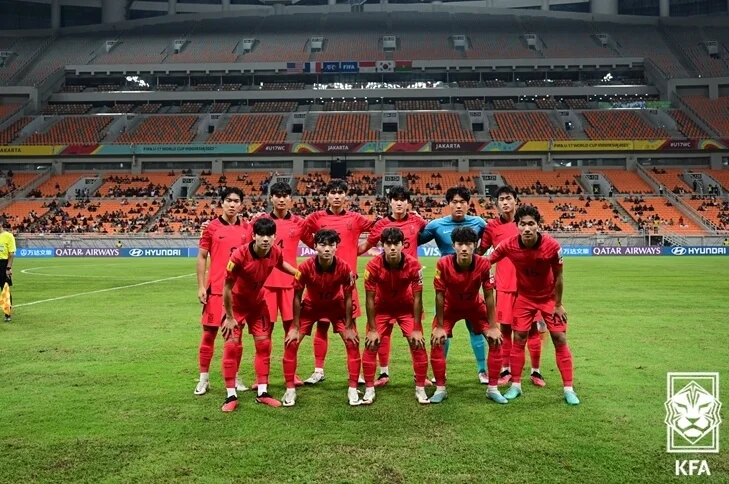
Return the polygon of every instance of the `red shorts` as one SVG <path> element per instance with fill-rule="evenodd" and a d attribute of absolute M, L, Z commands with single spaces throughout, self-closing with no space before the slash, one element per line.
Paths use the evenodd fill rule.
<path fill-rule="evenodd" d="M 513 292 L 496 291 L 496 322 L 509 325 L 513 324 L 513 307 L 517 294 Z"/>
<path fill-rule="evenodd" d="M 249 334 L 255 337 L 260 336 L 268 336 L 272 328 L 267 308 L 264 301 L 260 300 L 257 305 L 242 307 L 237 307 L 234 301 L 233 310 L 233 316 L 241 328 L 247 324 Z"/>
<path fill-rule="evenodd" d="M 537 315 L 541 313 L 542 318 L 545 322 L 549 332 L 561 332 L 566 331 L 566 323 L 560 320 L 559 321 L 554 318 L 553 313 L 555 307 L 555 303 L 554 299 L 550 299 L 534 301 L 520 295 L 516 299 L 513 309 L 514 318 L 513 331 L 528 332 L 531 327 L 533 322 L 537 319 Z"/>
<path fill-rule="evenodd" d="M 335 300 L 330 302 L 325 306 L 313 307 L 310 301 L 302 300 L 300 315 L 300 321 L 299 330 L 301 334 L 311 335 L 312 328 L 315 322 L 320 321 L 328 321 L 332 323 L 334 333 L 342 333 L 345 329 L 345 309 L 343 300 Z"/>
<path fill-rule="evenodd" d="M 289 321 L 293 320 L 293 308 L 294 288 L 264 288 L 264 297 L 268 308 L 270 320 L 273 323 L 277 321 L 279 312 L 280 312 L 282 321 Z"/>
<path fill-rule="evenodd" d="M 222 295 L 216 295 L 208 294 L 206 303 L 203 307 L 201 320 L 201 324 L 205 326 L 220 327 L 222 324 L 225 314 Z"/>
<path fill-rule="evenodd" d="M 456 323 L 461 320 L 468 320 L 471 325 L 474 334 L 485 334 L 489 328 L 487 311 L 485 305 L 481 305 L 475 307 L 467 308 L 445 309 L 444 314 L 444 328 L 449 338 L 452 337 L 452 332 Z M 433 328 L 436 328 L 437 318 L 433 318 Z"/>
<path fill-rule="evenodd" d="M 380 336 L 389 336 L 392 332 L 395 322 L 399 325 L 404 337 L 409 338 L 413 331 L 423 331 L 422 325 L 419 321 L 417 325 L 412 314 L 406 313 L 397 315 L 393 315 L 384 313 L 380 314 L 378 313 L 375 318 L 375 322 L 376 330 Z"/>

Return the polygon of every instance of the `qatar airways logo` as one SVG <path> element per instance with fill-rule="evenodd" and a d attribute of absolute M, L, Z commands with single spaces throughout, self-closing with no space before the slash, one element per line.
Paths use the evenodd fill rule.
<path fill-rule="evenodd" d="M 595 256 L 625 256 L 629 255 L 634 256 L 657 256 L 662 254 L 662 250 L 661 247 L 592 247 L 592 254 Z"/>

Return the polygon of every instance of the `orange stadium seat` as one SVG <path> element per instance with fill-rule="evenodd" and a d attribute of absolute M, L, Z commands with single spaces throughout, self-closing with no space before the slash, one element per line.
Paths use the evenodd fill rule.
<path fill-rule="evenodd" d="M 93 105 L 91 104 L 48 104 L 42 109 L 42 114 L 47 115 L 79 115 L 88 113 L 92 109 Z"/>
<path fill-rule="evenodd" d="M 687 235 L 692 234 L 703 234 L 706 232 L 699 226 L 685 213 L 675 206 L 666 204 L 670 203 L 667 199 L 659 197 L 644 197 L 643 202 L 638 205 L 642 206 L 644 205 L 655 208 L 653 212 L 649 211 L 643 211 L 641 215 L 634 210 L 635 204 L 620 198 L 617 199 L 619 203 L 637 222 L 640 220 L 645 221 L 653 215 L 658 215 L 661 221 L 668 222 L 673 221 L 673 226 L 669 223 L 662 223 L 658 226 L 673 232 Z M 646 222 L 646 228 L 653 230 L 653 222 Z M 680 226 L 681 219 L 683 219 L 684 227 Z"/>
<path fill-rule="evenodd" d="M 522 38 L 521 28 L 517 19 L 512 16 L 505 16 L 482 18 L 464 14 L 450 14 L 455 24 L 459 25 L 468 38 L 470 48 L 465 51 L 465 58 L 472 59 L 499 59 L 528 58 L 538 58 L 542 56 L 538 51 L 528 48 Z"/>
<path fill-rule="evenodd" d="M 622 170 L 606 170 L 601 172 L 609 181 L 613 186 L 617 193 L 631 193 L 635 194 L 654 193 L 652 188 L 637 172 Z"/>
<path fill-rule="evenodd" d="M 720 97 L 712 101 L 705 97 L 697 96 L 685 96 L 683 99 L 692 111 L 696 114 L 713 130 L 721 137 L 729 137 L 729 97 Z"/>
<path fill-rule="evenodd" d="M 319 116 L 314 132 L 304 131 L 302 137 L 302 141 L 307 142 L 336 142 L 358 143 L 370 141 L 376 141 L 378 138 L 378 132 L 370 129 L 370 118 L 368 114 L 362 113 L 357 113 L 351 114 L 348 113 L 344 114 L 323 114 Z"/>
<path fill-rule="evenodd" d="M 24 127 L 34 119 L 31 117 L 22 117 L 1 132 L 0 133 L 0 146 L 7 145 L 11 143 L 17 138 Z"/>
<path fill-rule="evenodd" d="M 525 31 L 531 33 L 536 33 L 543 44 L 541 51 L 545 58 L 592 58 L 619 57 L 618 53 L 608 47 L 602 47 L 592 35 L 594 32 L 592 24 L 588 22 L 551 19 L 541 19 L 537 17 L 524 17 L 521 22 Z"/>
<path fill-rule="evenodd" d="M 143 121 L 133 132 L 126 132 L 121 134 L 115 144 L 188 144 L 194 139 L 197 133 L 195 127 L 199 119 L 198 116 L 191 115 L 169 116 L 150 116 Z"/>
<path fill-rule="evenodd" d="M 363 100 L 344 100 L 342 101 L 333 101 L 325 102 L 323 106 L 323 111 L 367 111 L 368 106 L 367 101 Z"/>
<path fill-rule="evenodd" d="M 39 145 L 72 144 L 84 145 L 100 143 L 106 134 L 105 131 L 108 126 L 112 122 L 112 118 L 108 116 L 95 116 L 89 117 L 83 116 L 65 117 L 50 127 L 49 131 L 42 133 L 35 133 L 24 140 L 22 144 L 27 145 Z"/>
<path fill-rule="evenodd" d="M 169 188 L 174 182 L 179 175 L 171 175 L 168 173 L 154 173 L 146 172 L 138 175 L 132 174 L 123 174 L 119 175 L 109 174 L 104 178 L 104 183 L 98 188 L 96 196 L 107 197 L 115 197 L 110 191 L 116 188 L 121 190 L 132 189 L 140 189 L 148 187 L 150 185 L 162 187 L 159 193 L 155 196 L 164 196 Z M 145 180 L 137 181 L 132 181 L 135 176 Z M 118 197 L 123 199 L 123 195 Z"/>
<path fill-rule="evenodd" d="M 683 180 L 682 176 L 686 170 L 678 168 L 655 168 L 646 170 L 649 176 L 658 184 L 662 184 L 665 190 L 672 191 L 677 191 L 674 189 L 679 188 L 688 193 L 693 193 L 693 189 Z"/>
<path fill-rule="evenodd" d="M 627 235 L 636 233 L 635 229 L 631 224 L 623 222 L 619 216 L 613 212 L 613 207 L 610 201 L 591 200 L 589 208 L 586 201 L 575 197 L 555 197 L 551 203 L 548 198 L 540 197 L 521 198 L 522 204 L 530 204 L 538 208 L 543 219 L 543 227 L 551 227 L 550 231 L 559 232 L 595 233 L 600 232 L 614 234 L 618 233 Z M 617 226 L 620 230 L 610 230 L 606 229 L 600 230 L 600 225 L 594 222 L 602 220 L 602 227 L 607 228 L 608 222 Z M 592 220 L 592 227 L 584 226 L 577 228 L 566 227 L 571 223 L 581 224 Z M 557 205 L 563 206 L 568 205 L 577 209 L 575 210 L 556 210 Z M 554 230 L 555 222 L 561 222 L 562 229 Z M 570 218 L 560 219 L 563 213 L 570 214 Z M 583 209 L 588 213 L 580 213 L 579 209 Z"/>
<path fill-rule="evenodd" d="M 464 172 L 438 171 L 401 171 L 400 174 L 406 181 L 409 175 L 416 177 L 408 182 L 409 188 L 414 194 L 431 195 L 444 195 L 448 188 L 456 186 L 464 186 L 469 189 L 472 193 L 476 192 L 474 179 L 479 176 L 480 172 L 476 171 Z"/>
<path fill-rule="evenodd" d="M 21 104 L 0 104 L 0 123 L 4 122 L 8 118 L 17 112 L 22 106 Z"/>
<path fill-rule="evenodd" d="M 616 42 L 617 50 L 621 56 L 630 57 L 649 57 L 663 73 L 676 77 L 691 77 L 667 44 L 657 26 L 643 25 L 637 28 L 633 25 L 617 23 L 594 23 L 595 31 L 609 33 Z"/>
<path fill-rule="evenodd" d="M 466 142 L 475 141 L 473 133 L 463 127 L 459 114 L 451 112 L 441 112 L 437 113 L 413 113 L 407 114 L 407 128 L 404 130 L 398 130 L 397 137 L 398 141 L 409 142 L 426 142 L 430 141 L 441 142 Z"/>
<path fill-rule="evenodd" d="M 80 173 L 67 173 L 60 175 L 55 175 L 44 182 L 38 187 L 42 197 L 56 197 L 59 192 L 62 195 L 78 180 L 83 177 L 93 177 L 97 176 L 96 174 Z"/>
<path fill-rule="evenodd" d="M 568 140 L 569 136 L 563 128 L 556 125 L 551 121 L 547 113 L 537 112 L 496 112 L 494 115 L 498 127 L 490 129 L 491 136 L 494 140 L 501 141 L 530 140 Z"/>
<path fill-rule="evenodd" d="M 56 71 L 68 65 L 84 65 L 89 63 L 92 57 L 103 41 L 101 37 L 91 36 L 64 36 L 55 40 L 43 53 L 35 64 L 24 77 L 23 84 L 34 85 L 41 83 Z"/>
<path fill-rule="evenodd" d="M 152 217 L 158 212 L 161 207 L 155 199 L 136 199 L 125 204 L 120 201 L 109 200 L 93 201 L 83 208 L 63 207 L 62 209 L 73 219 L 86 218 L 91 229 L 83 232 L 120 233 L 139 232 L 148 221 Z M 105 222 L 99 219 L 106 214 L 112 216 L 118 222 Z M 54 217 L 56 224 L 63 224 L 59 216 Z M 65 227 L 71 226 L 70 221 L 66 221 Z M 141 213 L 132 213 L 137 211 Z"/>
<path fill-rule="evenodd" d="M 216 190 L 222 187 L 238 187 L 243 191 L 245 196 L 262 196 L 261 186 L 263 182 L 270 179 L 270 173 L 253 171 L 249 172 L 243 172 L 227 171 L 223 174 L 203 175 L 200 176 L 201 183 L 196 192 L 195 196 L 206 196 L 205 194 L 211 190 Z M 221 176 L 225 176 L 225 182 L 220 182 Z"/>
<path fill-rule="evenodd" d="M 590 125 L 585 127 L 585 133 L 592 139 L 626 139 L 630 140 L 641 139 L 654 139 L 671 138 L 664 130 L 651 127 L 638 116 L 635 112 L 620 110 L 602 110 L 598 111 L 586 111 L 582 113 Z"/>
<path fill-rule="evenodd" d="M 24 38 L 0 39 L 0 50 L 10 51 L 15 53 L 16 55 L 7 66 L 0 68 L 0 84 L 5 84 L 17 75 L 35 59 L 37 54 L 50 43 L 51 39 L 48 37 L 36 37 L 34 38 Z"/>
<path fill-rule="evenodd" d="M 553 192 L 563 192 L 575 194 L 580 193 L 582 189 L 576 179 L 582 172 L 578 169 L 563 169 L 549 172 L 538 170 L 512 170 L 498 172 L 504 180 L 521 194 L 538 194 L 534 187 L 537 187 L 537 181 L 543 187 Z"/>
<path fill-rule="evenodd" d="M 283 115 L 233 115 L 224 127 L 215 131 L 206 142 L 211 144 L 228 143 L 262 142 L 281 143 L 285 141 L 286 135 L 286 131 L 280 130 L 280 126 L 283 120 Z"/>
<path fill-rule="evenodd" d="M 729 231 L 729 207 L 727 207 L 727 203 L 715 197 L 700 197 L 696 199 L 683 198 L 683 201 L 693 208 L 697 216 L 701 217 L 711 224 L 715 226 L 716 230 L 723 231 Z"/>
<path fill-rule="evenodd" d="M 0 197 L 6 195 L 6 194 L 22 188 L 35 178 L 39 174 L 32 172 L 13 172 L 13 176 L 11 180 L 6 178 L 6 184 L 0 187 Z M 5 178 L 5 175 L 0 175 L 1 178 Z"/>
<path fill-rule="evenodd" d="M 279 101 L 275 102 L 256 102 L 253 106 L 253 108 L 251 112 L 256 113 L 291 112 L 296 111 L 298 104 L 296 101 Z"/>
<path fill-rule="evenodd" d="M 716 181 L 720 184 L 725 191 L 729 191 L 729 170 L 723 169 L 725 170 L 712 170 L 706 169 L 701 171 L 706 173 Z"/>
<path fill-rule="evenodd" d="M 42 206 L 47 202 L 39 201 L 15 201 L 6 207 L 0 210 L 2 216 L 10 225 L 12 231 L 17 232 L 26 232 L 30 224 L 23 220 L 28 218 L 32 212 L 38 217 L 42 217 L 50 208 Z"/>
<path fill-rule="evenodd" d="M 696 67 L 701 74 L 708 77 L 726 77 L 729 73 L 729 67 L 721 57 L 714 58 L 709 55 L 705 48 L 700 42 L 702 35 L 700 27 L 682 27 L 674 24 L 670 29 L 665 30 L 675 39 L 677 44 Z"/>
<path fill-rule="evenodd" d="M 684 136 L 689 139 L 704 139 L 711 137 L 701 128 L 684 112 L 680 110 L 670 110 L 669 113 L 676 122 L 679 129 Z"/>

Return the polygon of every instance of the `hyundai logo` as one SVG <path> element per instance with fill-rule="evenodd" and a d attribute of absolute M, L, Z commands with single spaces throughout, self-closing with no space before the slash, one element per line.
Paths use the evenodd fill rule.
<path fill-rule="evenodd" d="M 678 256 L 685 255 L 687 251 L 687 249 L 683 247 L 675 247 L 671 249 L 671 253 L 674 255 Z"/>
<path fill-rule="evenodd" d="M 133 257 L 139 257 L 143 255 L 143 250 L 141 249 L 132 249 L 129 251 L 129 255 Z"/>

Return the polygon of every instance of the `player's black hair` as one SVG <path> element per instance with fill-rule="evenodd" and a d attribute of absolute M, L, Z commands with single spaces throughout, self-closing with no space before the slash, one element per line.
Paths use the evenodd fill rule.
<path fill-rule="evenodd" d="M 502 195 L 508 195 L 508 194 L 512 195 L 515 200 L 517 196 L 516 190 L 511 186 L 509 185 L 505 185 L 500 187 L 499 187 L 495 194 L 495 198 L 497 199 Z"/>
<path fill-rule="evenodd" d="M 348 186 L 346 181 L 342 179 L 331 179 L 327 184 L 325 188 L 325 193 L 328 194 L 335 191 L 342 191 L 346 194 L 348 191 Z"/>
<path fill-rule="evenodd" d="M 457 195 L 461 197 L 464 201 L 469 202 L 471 197 L 469 190 L 463 186 L 455 186 L 457 187 L 452 187 L 447 190 L 445 198 L 449 204 Z"/>
<path fill-rule="evenodd" d="M 238 187 L 225 187 L 221 192 L 221 201 L 223 201 L 231 194 L 237 194 L 242 202 L 244 198 L 244 194 L 242 190 Z"/>
<path fill-rule="evenodd" d="M 541 223 L 541 215 L 537 208 L 532 205 L 521 205 L 516 211 L 514 217 L 516 223 L 518 224 L 521 218 L 528 216 L 531 216 L 537 223 Z"/>
<path fill-rule="evenodd" d="M 276 234 L 276 223 L 272 219 L 265 217 L 261 217 L 256 220 L 253 225 L 253 234 L 261 236 L 271 236 Z"/>
<path fill-rule="evenodd" d="M 380 241 L 383 245 L 387 243 L 396 244 L 404 242 L 404 234 L 400 228 L 394 227 L 389 227 L 384 230 L 381 235 Z"/>
<path fill-rule="evenodd" d="M 408 189 L 401 185 L 396 185 L 389 189 L 387 196 L 389 200 L 397 199 L 401 199 L 405 200 L 410 201 L 411 195 Z"/>
<path fill-rule="evenodd" d="M 314 235 L 314 241 L 316 245 L 322 244 L 327 245 L 339 244 L 341 241 L 339 234 L 335 230 L 327 229 L 319 229 Z"/>
<path fill-rule="evenodd" d="M 292 190 L 290 184 L 283 182 L 276 182 L 269 187 L 269 193 L 270 197 L 277 196 L 283 197 L 292 195 Z"/>
<path fill-rule="evenodd" d="M 456 227 L 451 234 L 451 238 L 453 243 L 472 243 L 477 244 L 479 240 L 478 234 L 470 227 Z"/>

